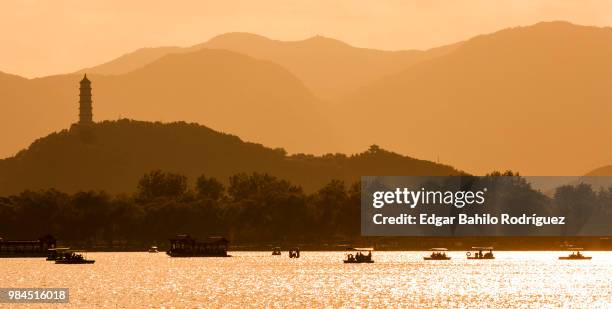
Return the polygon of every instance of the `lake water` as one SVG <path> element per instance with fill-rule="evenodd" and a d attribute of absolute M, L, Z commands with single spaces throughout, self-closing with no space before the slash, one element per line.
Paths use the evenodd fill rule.
<path fill-rule="evenodd" d="M 612 252 L 587 252 L 594 259 L 589 261 L 561 261 L 556 258 L 568 252 L 496 252 L 496 260 L 466 260 L 464 252 L 451 252 L 452 261 L 425 261 L 421 258 L 428 252 L 374 252 L 375 264 L 342 264 L 343 252 L 302 252 L 301 259 L 289 259 L 285 250 L 282 256 L 271 256 L 269 252 L 231 252 L 231 258 L 171 258 L 163 253 L 89 253 L 88 257 L 97 261 L 92 265 L 56 265 L 41 258 L 27 259 L 0 259 L 0 287 L 64 287 L 70 289 L 70 307 L 88 308 L 99 307 L 209 308 L 224 307 L 387 307 L 557 307 L 612 307 Z M 62 305 L 31 305 L 31 307 L 66 307 Z M 18 309 L 24 305 L 11 305 Z"/>

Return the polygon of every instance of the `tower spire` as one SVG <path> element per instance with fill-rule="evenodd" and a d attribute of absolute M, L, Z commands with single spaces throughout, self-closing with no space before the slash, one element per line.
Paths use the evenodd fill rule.
<path fill-rule="evenodd" d="M 91 83 L 86 74 L 85 74 L 83 78 L 80 82 L 79 107 L 79 125 L 88 125 L 93 123 L 92 105 L 91 92 Z"/>

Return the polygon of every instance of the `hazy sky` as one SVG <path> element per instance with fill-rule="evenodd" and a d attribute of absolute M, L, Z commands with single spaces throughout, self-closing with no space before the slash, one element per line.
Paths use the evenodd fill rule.
<path fill-rule="evenodd" d="M 339 39 L 356 46 L 384 49 L 424 49 L 462 40 L 478 34 L 491 32 L 507 27 L 532 24 L 540 21 L 565 20 L 579 24 L 605 26 L 612 25 L 612 1 L 602 0 L 467 0 L 463 1 L 423 0 L 372 0 L 366 1 L 296 0 L 284 1 L 262 0 L 249 1 L 161 0 L 136 1 L 116 0 L 0 0 L 0 71 L 31 77 L 70 72 L 107 61 L 138 48 L 167 45 L 189 46 L 205 41 L 218 34 L 235 31 L 250 32 L 281 40 L 300 40 L 317 34 Z"/>

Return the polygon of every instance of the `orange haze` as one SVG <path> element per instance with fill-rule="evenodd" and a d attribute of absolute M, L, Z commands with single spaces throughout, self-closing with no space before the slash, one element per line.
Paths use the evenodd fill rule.
<path fill-rule="evenodd" d="M 291 153 L 361 152 L 372 144 L 420 159 L 440 161 L 465 171 L 481 174 L 495 170 L 511 169 L 530 175 L 579 175 L 612 162 L 612 120 L 612 28 L 601 26 L 612 25 L 612 1 L 425 1 L 257 1 L 247 4 L 230 1 L 23 1 L 0 1 L 0 132 L 0 158 L 12 156 L 36 139 L 70 126 L 77 119 L 78 81 L 86 71 L 93 82 L 94 121 L 124 117 L 149 121 L 191 121 L 273 147 L 282 147 Z M 541 20 L 566 20 L 570 22 L 545 22 Z"/>
<path fill-rule="evenodd" d="M 426 49 L 467 39 L 473 36 L 509 27 L 532 24 L 549 20 L 564 20 L 583 25 L 612 26 L 612 2 L 596 0 L 573 1 L 549 0 L 498 0 L 450 1 L 432 0 L 330 1 L 324 0 L 302 1 L 238 1 L 234 0 L 224 1 L 188 0 L 178 1 L 156 0 L 145 1 L 99 0 L 82 1 L 66 0 L 49 1 L 37 0 L 0 0 L 0 71 L 30 77 L 70 72 L 107 61 L 138 48 L 171 45 L 186 46 L 203 42 L 219 34 L 236 31 L 255 33 L 278 40 L 297 40 L 319 35 L 336 38 L 355 46 L 389 50 L 412 49 Z"/>

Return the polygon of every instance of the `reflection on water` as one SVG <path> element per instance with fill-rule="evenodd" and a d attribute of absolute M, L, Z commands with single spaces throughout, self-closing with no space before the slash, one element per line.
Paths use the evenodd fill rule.
<path fill-rule="evenodd" d="M 612 307 L 612 252 L 586 252 L 594 259 L 590 261 L 560 261 L 556 258 L 568 252 L 495 252 L 497 260 L 466 260 L 463 252 L 449 252 L 453 259 L 449 261 L 423 261 L 422 257 L 430 252 L 374 252 L 375 264 L 343 264 L 343 252 L 302 252 L 301 259 L 289 259 L 284 251 L 282 256 L 271 256 L 270 252 L 232 252 L 232 258 L 170 258 L 162 253 L 89 253 L 89 257 L 96 260 L 95 265 L 56 265 L 41 258 L 33 259 L 0 259 L 0 287 L 66 287 L 70 289 L 70 304 L 76 307 L 208 307 L 339 307 L 370 306 L 437 307 L 461 306 L 498 307 L 530 306 Z"/>

